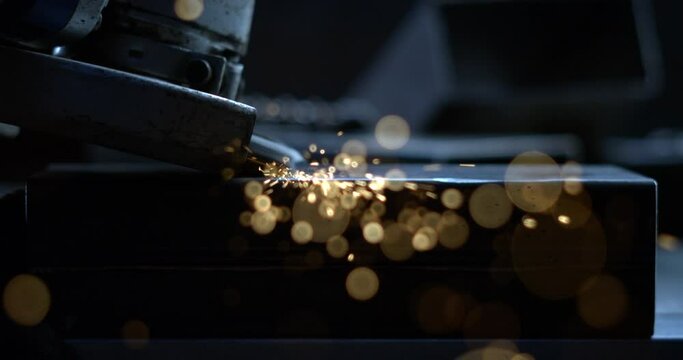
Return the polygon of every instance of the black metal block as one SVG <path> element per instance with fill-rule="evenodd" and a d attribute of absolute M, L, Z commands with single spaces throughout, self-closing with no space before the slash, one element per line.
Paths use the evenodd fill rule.
<path fill-rule="evenodd" d="M 439 246 L 433 250 L 417 253 L 402 263 L 389 260 L 378 247 L 363 240 L 359 227 L 352 223 L 345 232 L 354 261 L 326 256 L 324 243 L 295 244 L 290 240 L 290 224 L 279 224 L 268 236 L 259 236 L 239 224 L 238 215 L 248 207 L 241 188 L 248 178 L 226 182 L 207 175 L 175 168 L 89 166 L 55 168 L 27 183 L 28 258 L 33 272 L 44 279 L 53 293 L 53 306 L 45 323 L 67 338 L 118 338 L 125 322 L 134 318 L 145 322 L 153 338 L 270 338 L 274 337 L 351 338 L 511 337 L 534 338 L 649 338 L 653 332 L 656 217 L 656 182 L 616 167 L 585 166 L 581 181 L 592 202 L 589 230 L 560 230 L 551 214 L 533 214 L 541 235 L 535 237 L 522 225 L 525 213 L 515 208 L 508 222 L 496 229 L 481 228 L 465 207 L 458 212 L 469 225 L 469 240 L 456 251 Z M 415 165 L 402 168 L 414 183 L 433 185 L 437 193 L 446 188 L 458 188 L 468 200 L 475 189 L 485 184 L 504 184 L 505 166 L 444 166 L 434 172 Z M 359 266 L 371 267 L 379 277 L 379 292 L 368 301 L 360 302 L 349 297 L 344 285 L 348 272 Z M 623 309 L 619 318 L 605 326 L 585 321 L 603 300 Z M 387 218 L 394 218 L 406 202 L 416 201 L 412 192 L 387 192 Z M 595 238 L 606 247 L 601 267 L 585 272 L 586 257 L 590 257 Z M 612 290 L 581 300 L 594 284 L 585 282 L 594 277 L 611 280 Z M 298 190 L 287 189 L 270 194 L 275 204 L 291 204 Z M 572 282 L 583 285 L 572 296 L 557 296 L 557 288 Z M 438 199 L 422 198 L 418 203 L 428 209 L 444 209 Z M 430 312 L 429 301 L 445 307 L 445 312 Z M 432 318 L 446 317 L 448 326 Z"/>

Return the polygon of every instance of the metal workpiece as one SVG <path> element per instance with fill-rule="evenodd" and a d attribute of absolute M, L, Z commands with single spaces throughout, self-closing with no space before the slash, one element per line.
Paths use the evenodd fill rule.
<path fill-rule="evenodd" d="M 0 69 L 0 99 L 2 106 L 1 121 L 29 129 L 56 134 L 204 171 L 217 171 L 228 166 L 239 169 L 247 156 L 243 146 L 249 144 L 256 116 L 255 108 L 231 100 L 157 80 L 99 66 L 7 47 L 0 47 L 0 58 L 4 62 Z"/>

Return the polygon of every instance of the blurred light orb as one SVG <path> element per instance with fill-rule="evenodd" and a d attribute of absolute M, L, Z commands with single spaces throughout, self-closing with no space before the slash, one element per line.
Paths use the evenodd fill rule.
<path fill-rule="evenodd" d="M 470 197 L 469 204 L 470 213 L 474 221 L 480 226 L 489 229 L 499 228 L 509 221 L 513 208 L 504 188 L 496 184 L 486 184 L 477 188 Z"/>
<path fill-rule="evenodd" d="M 6 284 L 3 294 L 3 305 L 5 312 L 10 319 L 19 325 L 29 327 L 35 326 L 42 322 L 50 309 L 51 303 L 51 295 L 49 289 L 43 280 L 33 275 L 27 274 L 21 274 L 14 277 Z"/>
<path fill-rule="evenodd" d="M 326 219 L 333 219 L 336 213 L 338 205 L 337 205 L 336 201 L 326 199 L 321 201 L 318 207 L 318 211 L 320 216 Z"/>
<path fill-rule="evenodd" d="M 578 312 L 582 320 L 591 327 L 599 329 L 607 329 L 616 326 L 621 323 L 627 313 L 629 304 L 627 292 L 622 282 L 617 277 L 602 274 L 591 278 L 585 281 L 581 288 L 577 303 Z"/>
<path fill-rule="evenodd" d="M 572 221 L 570 217 L 566 215 L 559 215 L 558 217 L 557 215 L 557 220 L 560 224 L 569 226 L 570 224 L 571 226 Z"/>
<path fill-rule="evenodd" d="M 551 211 L 556 220 L 565 227 L 570 228 L 577 228 L 583 226 L 589 219 L 592 215 L 592 200 L 588 193 L 589 192 L 582 192 L 576 195 L 562 194 L 554 206 Z"/>
<path fill-rule="evenodd" d="M 412 235 L 409 230 L 404 224 L 396 223 L 391 223 L 384 231 L 384 238 L 380 244 L 380 248 L 384 255 L 391 260 L 396 261 L 403 261 L 408 259 L 413 255 L 414 251 L 413 247 L 411 243 Z"/>
<path fill-rule="evenodd" d="M 240 214 L 239 219 L 239 221 L 242 226 L 247 227 L 251 225 L 251 221 L 252 213 L 249 211 L 244 211 Z"/>
<path fill-rule="evenodd" d="M 560 168 L 554 160 L 549 156 L 543 153 L 536 151 L 529 151 L 516 156 L 507 167 L 505 175 L 505 187 L 507 194 L 512 202 L 519 208 L 527 212 L 534 213 L 544 212 L 552 207 L 558 199 L 562 191 L 563 185 L 560 172 Z"/>
<path fill-rule="evenodd" d="M 348 210 L 353 210 L 357 205 L 357 198 L 351 193 L 345 193 L 343 194 L 342 194 L 339 200 L 340 200 L 340 205 L 343 209 Z"/>
<path fill-rule="evenodd" d="M 268 211 L 260 212 L 260 211 L 252 214 L 251 219 L 251 225 L 254 232 L 260 235 L 266 235 L 272 232 L 276 225 L 277 219 L 276 215 L 272 212 Z"/>
<path fill-rule="evenodd" d="M 255 198 L 263 192 L 263 184 L 259 182 L 255 181 L 250 181 L 245 185 L 244 190 L 245 196 L 250 199 L 254 199 Z"/>
<path fill-rule="evenodd" d="M 375 296 L 379 289 L 379 280 L 377 275 L 372 269 L 365 267 L 359 267 L 352 270 L 348 275 L 345 283 L 347 292 L 351 298 L 360 301 L 365 301 L 369 300 Z"/>
<path fill-rule="evenodd" d="M 567 161 L 561 168 L 561 174 L 564 179 L 564 186 L 563 186 L 565 193 L 572 195 L 576 195 L 580 194 L 583 190 L 583 185 L 581 177 L 583 170 L 580 164 L 574 161 Z"/>
<path fill-rule="evenodd" d="M 463 203 L 464 199 L 462 194 L 459 190 L 451 188 L 444 191 L 441 195 L 441 202 L 446 208 L 455 210 L 461 207 Z"/>
<path fill-rule="evenodd" d="M 366 145 L 362 142 L 358 140 L 353 139 L 346 142 L 342 145 L 341 154 L 345 154 L 349 159 L 353 157 L 361 157 L 365 158 L 367 155 L 367 149 Z M 351 164 L 345 162 L 345 158 L 341 158 L 342 163 L 345 165 Z"/>
<path fill-rule="evenodd" d="M 201 16 L 204 11 L 204 0 L 175 0 L 174 6 L 174 10 L 177 17 L 182 20 L 187 21 L 193 21 L 197 19 Z"/>
<path fill-rule="evenodd" d="M 664 233 L 660 233 L 657 238 L 657 242 L 660 248 L 669 251 L 676 251 L 680 246 L 680 240 L 675 236 L 670 234 Z"/>
<path fill-rule="evenodd" d="M 384 216 L 386 212 L 386 207 L 382 202 L 378 201 L 373 201 L 370 206 L 370 210 L 371 210 L 379 216 Z"/>
<path fill-rule="evenodd" d="M 267 211 L 271 208 L 272 202 L 269 196 L 265 195 L 262 194 L 255 197 L 253 203 L 254 209 L 259 212 L 263 212 Z"/>
<path fill-rule="evenodd" d="M 436 228 L 438 224 L 441 219 L 441 215 L 439 213 L 432 211 L 427 211 L 422 217 L 422 225 L 429 227 Z"/>
<path fill-rule="evenodd" d="M 380 243 L 384 238 L 384 229 L 380 223 L 372 221 L 364 225 L 362 230 L 363 236 L 368 243 L 375 244 Z"/>
<path fill-rule="evenodd" d="M 226 168 L 221 171 L 221 175 L 224 181 L 228 181 L 232 179 L 234 177 L 235 173 L 234 169 L 230 168 Z"/>
<path fill-rule="evenodd" d="M 278 208 L 277 217 L 277 221 L 280 222 L 288 222 L 291 218 L 291 211 L 288 207 L 284 206 Z"/>
<path fill-rule="evenodd" d="M 415 233 L 412 238 L 412 245 L 415 250 L 422 252 L 430 250 L 434 248 L 438 242 L 438 235 L 435 229 L 431 227 L 425 226 L 418 229 Z"/>
<path fill-rule="evenodd" d="M 538 223 L 536 219 L 528 215 L 524 215 L 522 219 L 522 225 L 528 229 L 535 229 L 538 225 Z"/>
<path fill-rule="evenodd" d="M 351 217 L 349 211 L 334 203 L 334 213 L 328 213 L 326 208 L 323 212 L 325 216 L 321 215 L 320 206 L 323 201 L 328 200 L 323 196 L 323 191 L 318 185 L 306 191 L 302 191 L 294 202 L 292 213 L 292 218 L 294 222 L 305 221 L 311 225 L 314 230 L 312 241 L 319 243 L 324 243 L 333 236 L 343 234 L 348 226 Z M 314 203 L 309 201 L 314 198 Z M 330 218 L 328 214 L 332 215 Z"/>
<path fill-rule="evenodd" d="M 326 249 L 329 255 L 334 258 L 342 258 L 346 256 L 349 250 L 349 245 L 348 240 L 344 237 L 340 235 L 335 235 L 329 239 L 326 243 Z"/>
<path fill-rule="evenodd" d="M 463 246 L 467 241 L 470 231 L 469 226 L 466 220 L 460 216 L 454 213 L 453 213 L 446 216 L 442 217 L 437 227 L 438 235 L 438 240 L 441 245 L 449 249 L 454 250 Z"/>
<path fill-rule="evenodd" d="M 395 115 L 389 115 L 381 118 L 377 123 L 375 129 L 375 138 L 379 145 L 388 150 L 397 150 L 403 147 L 408 143 L 410 136 L 410 127 L 406 120 L 399 116 Z"/>
<path fill-rule="evenodd" d="M 314 234 L 314 230 L 311 224 L 305 221 L 298 221 L 294 223 L 291 229 L 291 236 L 294 241 L 299 244 L 305 244 L 309 242 L 313 239 Z"/>
<path fill-rule="evenodd" d="M 572 195 L 576 195 L 574 196 L 581 194 L 583 191 L 583 185 L 582 181 L 578 178 L 574 177 L 569 177 L 565 179 L 563 188 L 566 193 Z"/>
<path fill-rule="evenodd" d="M 397 168 L 393 168 L 388 171 L 385 175 L 386 184 L 386 188 L 393 191 L 401 191 L 404 187 L 407 176 L 403 170 Z"/>
<path fill-rule="evenodd" d="M 127 320 L 124 324 L 121 330 L 121 334 L 125 344 L 127 348 L 134 349 L 140 349 L 144 348 L 147 344 L 149 340 L 150 336 L 150 331 L 147 325 L 143 321 L 139 320 Z"/>

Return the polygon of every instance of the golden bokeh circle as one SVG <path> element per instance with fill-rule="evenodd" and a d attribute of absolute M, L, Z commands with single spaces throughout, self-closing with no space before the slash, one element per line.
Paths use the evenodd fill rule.
<path fill-rule="evenodd" d="M 276 214 L 270 211 L 265 211 L 263 212 L 256 212 L 252 214 L 251 219 L 251 226 L 254 232 L 260 235 L 266 235 L 272 232 L 276 226 L 277 218 Z"/>
<path fill-rule="evenodd" d="M 388 170 L 384 177 L 386 181 L 386 188 L 392 191 L 401 191 L 404 187 L 405 181 L 407 177 L 406 173 L 402 170 L 398 168 L 394 168 L 389 170 Z"/>
<path fill-rule="evenodd" d="M 174 11 L 177 17 L 182 20 L 187 21 L 193 21 L 197 19 L 201 16 L 204 11 L 204 0 L 175 0 L 174 7 Z"/>
<path fill-rule="evenodd" d="M 668 251 L 676 251 L 680 246 L 680 240 L 676 236 L 666 233 L 660 233 L 657 238 L 657 243 L 659 246 L 661 248 Z"/>
<path fill-rule="evenodd" d="M 8 317 L 13 320 L 16 324 L 28 327 L 37 325 L 42 322 L 49 311 L 51 304 L 51 295 L 49 289 L 42 279 L 30 274 L 21 274 L 14 277 L 6 284 L 3 294 L 3 307 Z"/>
<path fill-rule="evenodd" d="M 527 212 L 534 213 L 543 212 L 551 208 L 558 199 L 562 191 L 563 183 L 560 172 L 560 168 L 554 160 L 549 156 L 537 151 L 529 151 L 516 156 L 508 166 L 505 175 L 505 189 L 511 201 L 519 208 Z"/>
<path fill-rule="evenodd" d="M 441 214 L 438 213 L 433 211 L 427 211 L 422 217 L 422 225 L 427 227 L 436 228 L 439 223 L 441 220 Z"/>
<path fill-rule="evenodd" d="M 150 336 L 150 331 L 147 325 L 143 321 L 139 320 L 129 320 L 122 326 L 121 333 L 123 339 L 126 346 L 131 349 L 140 349 L 144 348 L 147 344 L 149 340 Z"/>
<path fill-rule="evenodd" d="M 470 197 L 469 202 L 469 208 L 470 214 L 475 222 L 480 226 L 485 228 L 492 229 L 499 228 L 509 221 L 513 208 L 504 188 L 496 184 L 486 184 L 477 188 Z"/>
<path fill-rule="evenodd" d="M 358 201 L 356 197 L 353 193 L 343 193 L 339 199 L 341 207 L 344 209 L 348 210 L 352 210 L 357 206 L 358 202 Z"/>
<path fill-rule="evenodd" d="M 446 208 L 455 210 L 461 207 L 464 201 L 464 198 L 461 192 L 456 189 L 452 188 L 444 191 L 441 195 L 441 202 Z"/>
<path fill-rule="evenodd" d="M 533 229 L 537 228 L 538 224 L 537 220 L 533 217 L 527 214 L 522 217 L 522 225 L 528 229 Z"/>
<path fill-rule="evenodd" d="M 221 175 L 224 181 L 228 181 L 232 179 L 234 177 L 235 173 L 234 169 L 230 168 L 225 168 L 221 171 Z"/>
<path fill-rule="evenodd" d="M 438 233 L 433 227 L 423 226 L 416 231 L 412 238 L 412 245 L 414 249 L 421 252 L 430 250 L 434 248 L 438 242 Z"/>
<path fill-rule="evenodd" d="M 267 211 L 271 208 L 272 202 L 269 196 L 261 194 L 262 195 L 258 195 L 254 198 L 253 205 L 254 209 L 259 212 L 263 212 Z"/>
<path fill-rule="evenodd" d="M 365 267 L 359 267 L 352 270 L 347 276 L 345 285 L 347 292 L 351 298 L 360 301 L 365 301 L 369 300 L 375 296 L 379 289 L 379 279 L 376 273 L 372 269 Z"/>
<path fill-rule="evenodd" d="M 376 244 L 381 242 L 384 238 L 384 229 L 380 223 L 372 221 L 364 225 L 362 231 L 364 239 L 368 242 L 372 244 Z"/>
<path fill-rule="evenodd" d="M 359 140 L 351 139 L 344 143 L 340 152 L 346 155 L 350 158 L 357 157 L 363 157 L 363 158 L 367 156 L 367 148 L 365 144 Z"/>
<path fill-rule="evenodd" d="M 576 195 L 580 194 L 583 190 L 583 183 L 581 179 L 582 174 L 583 170 L 580 164 L 574 161 L 567 161 L 561 168 L 561 174 L 564 179 L 564 184 L 563 188 L 566 193 L 572 195 Z"/>
<path fill-rule="evenodd" d="M 375 137 L 378 144 L 384 148 L 390 150 L 397 150 L 403 147 L 408 143 L 410 136 L 410 127 L 407 121 L 401 117 L 396 115 L 389 115 L 381 118 L 377 123 L 375 127 Z"/>
<path fill-rule="evenodd" d="M 251 221 L 252 213 L 249 211 L 244 211 L 240 213 L 239 217 L 239 221 L 242 226 L 246 227 L 251 226 Z"/>
<path fill-rule="evenodd" d="M 244 191 L 246 197 L 250 199 L 254 199 L 255 198 L 263 192 L 263 184 L 259 182 L 253 180 L 248 182 L 245 184 Z"/>
<path fill-rule="evenodd" d="M 291 219 L 292 213 L 291 215 L 291 211 L 287 206 L 283 206 L 278 208 L 279 210 L 277 213 L 277 221 L 280 222 L 287 222 Z"/>
<path fill-rule="evenodd" d="M 551 212 L 554 218 L 562 225 L 569 228 L 577 228 L 584 225 L 592 215 L 592 199 L 586 191 L 576 194 L 578 195 L 562 194 L 552 209 Z"/>
<path fill-rule="evenodd" d="M 617 278 L 610 275 L 602 274 L 590 278 L 583 283 L 581 289 L 577 302 L 577 310 L 582 320 L 591 327 L 599 329 L 606 329 L 614 327 L 620 324 L 624 319 L 627 313 L 629 305 L 628 295 L 622 282 Z"/>
<path fill-rule="evenodd" d="M 349 250 L 349 245 L 348 240 L 344 237 L 340 235 L 335 235 L 329 239 L 326 243 L 326 249 L 328 253 L 331 257 L 338 258 L 342 258 L 346 256 Z"/>
<path fill-rule="evenodd" d="M 411 243 L 412 235 L 409 230 L 404 224 L 396 223 L 391 223 L 384 231 L 384 238 L 380 243 L 381 250 L 386 257 L 394 261 L 403 261 L 409 259 L 413 254 L 414 250 Z"/>
<path fill-rule="evenodd" d="M 306 221 L 314 228 L 312 242 L 323 243 L 333 236 L 343 234 L 347 227 L 350 221 L 350 212 L 338 205 L 337 200 L 327 199 L 323 196 L 322 189 L 316 185 L 315 187 L 302 191 L 294 202 L 292 213 L 293 222 Z M 320 205 L 324 200 L 335 201 L 334 209 L 335 209 L 333 216 L 329 217 L 323 217 L 320 212 Z M 309 202 L 309 198 L 313 198 L 314 202 Z"/>
<path fill-rule="evenodd" d="M 457 249 L 463 246 L 467 241 L 470 231 L 469 226 L 466 220 L 460 216 L 454 213 L 451 214 L 442 218 L 437 227 L 438 233 L 438 240 L 441 245 L 449 249 Z"/>
<path fill-rule="evenodd" d="M 311 224 L 306 221 L 298 221 L 293 224 L 291 231 L 291 236 L 294 241 L 299 244 L 304 244 L 309 242 L 313 239 L 314 235 L 314 230 Z"/>

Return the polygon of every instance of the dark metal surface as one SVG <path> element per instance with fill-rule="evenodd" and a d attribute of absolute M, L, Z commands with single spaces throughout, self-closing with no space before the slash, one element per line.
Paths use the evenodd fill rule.
<path fill-rule="evenodd" d="M 0 93 L 3 108 L 2 121 L 30 129 L 49 132 L 197 169 L 215 171 L 227 166 L 240 166 L 246 155 L 241 146 L 249 143 L 255 119 L 255 111 L 252 107 L 220 97 L 178 86 L 165 82 L 93 65 L 0 46 L 0 77 L 3 82 Z M 233 152 L 224 151 L 227 145 L 233 145 Z"/>

